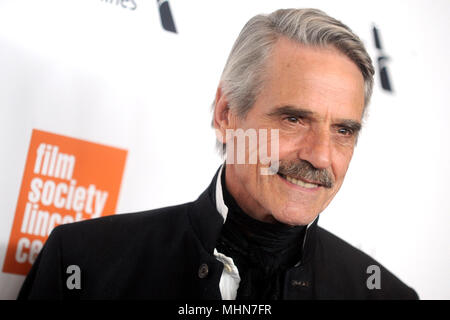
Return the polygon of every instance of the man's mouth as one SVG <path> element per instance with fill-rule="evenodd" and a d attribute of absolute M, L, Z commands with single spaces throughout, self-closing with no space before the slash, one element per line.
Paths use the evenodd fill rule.
<path fill-rule="evenodd" d="M 282 178 L 294 184 L 304 188 L 311 189 L 317 188 L 321 186 L 321 184 L 318 184 L 304 181 L 294 178 L 293 177 L 284 175 L 280 173 L 278 173 Z"/>

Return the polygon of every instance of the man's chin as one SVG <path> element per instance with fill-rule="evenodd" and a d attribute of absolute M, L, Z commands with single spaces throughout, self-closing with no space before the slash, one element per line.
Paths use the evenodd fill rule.
<path fill-rule="evenodd" d="M 273 218 L 277 221 L 281 223 L 293 226 L 307 225 L 313 221 L 314 221 L 318 214 L 309 213 L 305 214 L 304 212 L 302 215 L 302 209 L 298 208 L 299 209 L 290 208 L 286 209 L 279 213 L 276 213 L 272 214 Z"/>

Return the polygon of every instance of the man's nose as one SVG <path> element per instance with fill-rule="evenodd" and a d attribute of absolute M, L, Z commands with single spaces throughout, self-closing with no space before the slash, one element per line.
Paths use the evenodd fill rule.
<path fill-rule="evenodd" d="M 309 161 L 315 168 L 320 169 L 325 169 L 331 167 L 331 142 L 330 131 L 323 129 L 317 130 L 311 130 L 306 137 L 302 141 L 299 149 L 298 156 L 301 159 Z"/>

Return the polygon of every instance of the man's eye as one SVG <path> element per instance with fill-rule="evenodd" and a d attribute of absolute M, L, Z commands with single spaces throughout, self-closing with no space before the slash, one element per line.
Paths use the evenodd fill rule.
<path fill-rule="evenodd" d="M 353 134 L 353 130 L 349 128 L 344 128 L 342 127 L 338 129 L 338 133 L 341 135 L 348 136 L 352 136 Z"/>
<path fill-rule="evenodd" d="M 297 123 L 299 122 L 299 118 L 294 116 L 289 116 L 285 118 L 286 120 L 292 123 Z"/>

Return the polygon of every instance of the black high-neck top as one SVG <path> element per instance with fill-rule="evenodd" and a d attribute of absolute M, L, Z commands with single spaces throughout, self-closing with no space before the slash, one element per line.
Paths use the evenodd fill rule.
<path fill-rule="evenodd" d="M 216 246 L 218 251 L 232 258 L 239 271 L 241 280 L 236 299 L 282 299 L 283 288 L 281 287 L 286 269 L 296 264 L 301 259 L 303 238 L 306 230 L 306 226 L 290 226 L 279 222 L 271 223 L 262 222 L 251 217 L 242 210 L 226 188 L 225 177 L 225 164 L 221 178 L 224 201 L 229 210 Z"/>

